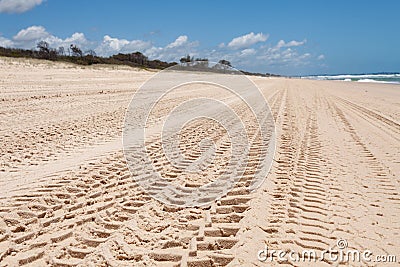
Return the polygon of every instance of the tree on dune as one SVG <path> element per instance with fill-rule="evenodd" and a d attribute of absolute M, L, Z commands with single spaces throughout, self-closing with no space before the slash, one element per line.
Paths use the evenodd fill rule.
<path fill-rule="evenodd" d="M 49 44 L 45 41 L 41 41 L 37 43 L 37 48 L 39 49 L 38 53 L 38 57 L 44 59 L 50 59 L 55 60 L 57 57 L 57 50 L 50 48 Z"/>
<path fill-rule="evenodd" d="M 62 46 L 61 45 L 58 49 L 57 54 L 61 56 L 64 56 L 65 54 L 65 48 Z"/>
<path fill-rule="evenodd" d="M 194 61 L 194 58 L 192 57 L 190 57 L 189 53 L 186 57 L 182 57 L 180 60 L 180 63 L 183 65 L 190 65 L 188 64 Z"/>
<path fill-rule="evenodd" d="M 85 52 L 85 53 L 87 56 L 94 57 L 96 56 L 96 52 L 93 50 L 91 49 Z"/>
<path fill-rule="evenodd" d="M 198 67 L 203 68 L 208 68 L 209 64 L 209 60 L 206 58 L 196 58 L 195 63 L 197 64 L 194 66 Z"/>
<path fill-rule="evenodd" d="M 46 41 L 41 41 L 37 43 L 37 47 L 39 50 L 39 57 L 42 58 L 48 59 L 49 57 L 50 50 L 49 45 Z"/>
<path fill-rule="evenodd" d="M 81 49 L 75 45 L 71 44 L 70 47 L 72 54 L 72 56 L 78 56 L 82 57 L 83 55 L 83 53 Z"/>
<path fill-rule="evenodd" d="M 227 67 L 232 67 L 231 62 L 227 60 L 223 59 L 218 62 L 218 63 L 222 65 L 229 66 Z"/>
<path fill-rule="evenodd" d="M 147 64 L 148 58 L 140 52 L 136 52 L 131 54 L 131 60 L 136 63 L 142 65 L 143 65 Z"/>

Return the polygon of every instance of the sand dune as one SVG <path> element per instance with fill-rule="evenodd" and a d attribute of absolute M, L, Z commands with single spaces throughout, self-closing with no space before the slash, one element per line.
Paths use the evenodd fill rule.
<path fill-rule="evenodd" d="M 136 89 L 155 72 L 108 66 L 85 67 L 41 61 L 0 58 L 0 153 L 0 266 L 226 266 L 262 266 L 284 264 L 296 266 L 311 264 L 287 261 L 259 262 L 257 252 L 267 246 L 272 249 L 301 251 L 305 249 L 325 250 L 335 245 L 339 238 L 347 240 L 349 248 L 372 251 L 375 255 L 396 254 L 399 261 L 400 233 L 400 89 L 398 85 L 251 77 L 268 101 L 275 121 L 277 136 L 277 146 L 273 168 L 262 185 L 256 192 L 247 192 L 245 182 L 240 183 L 230 193 L 206 208 L 176 208 L 159 203 L 140 189 L 131 177 L 122 150 L 121 137 L 125 111 Z M 215 129 L 213 137 L 221 147 L 227 146 L 226 133 L 210 122 L 189 124 L 184 130 L 189 142 L 196 143 L 205 132 L 197 129 Z M 192 183 L 207 182 L 212 178 L 193 177 Z M 166 110 L 173 108 L 174 101 L 166 101 L 163 105 Z M 328 261 L 313 263 L 317 266 L 332 265 Z M 209 168 L 209 177 L 216 170 Z M 364 262 L 350 265 L 369 265 Z M 191 146 L 181 148 L 190 151 Z"/>

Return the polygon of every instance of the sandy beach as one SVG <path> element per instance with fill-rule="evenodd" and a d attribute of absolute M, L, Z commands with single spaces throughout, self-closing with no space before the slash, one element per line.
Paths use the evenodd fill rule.
<path fill-rule="evenodd" d="M 136 90 L 157 72 L 112 65 L 84 66 L 35 60 L 0 58 L 0 266 L 265 266 L 285 264 L 289 266 L 331 266 L 332 262 L 326 260 L 304 263 L 287 260 L 260 261 L 258 253 L 266 247 L 270 249 L 301 252 L 305 249 L 313 249 L 319 253 L 333 247 L 339 239 L 346 240 L 348 248 L 362 251 L 369 250 L 375 255 L 396 255 L 400 261 L 400 85 L 367 83 L 279 78 L 249 77 L 261 91 L 270 106 L 276 129 L 276 149 L 272 168 L 261 187 L 249 193 L 244 186 L 238 186 L 207 208 L 179 208 L 165 205 L 155 200 L 140 188 L 131 177 L 122 149 L 122 134 L 125 112 Z M 214 129 L 211 121 L 198 125 L 188 125 L 184 130 L 189 136 L 187 150 L 209 129 Z M 223 147 L 228 142 L 223 131 L 215 130 L 212 138 Z M 208 182 L 218 170 L 211 167 L 206 178 L 193 178 L 193 183 Z M 174 100 L 162 104 L 167 111 L 173 107 Z M 377 263 L 348 263 L 348 265 L 365 266 Z M 176 97 L 185 98 L 184 91 Z M 166 167 L 161 160 L 160 169 Z"/>

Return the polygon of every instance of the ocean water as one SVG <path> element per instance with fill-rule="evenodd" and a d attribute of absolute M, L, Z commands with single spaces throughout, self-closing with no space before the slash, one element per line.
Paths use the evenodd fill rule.
<path fill-rule="evenodd" d="M 377 73 L 373 74 L 351 74 L 329 75 L 322 75 L 304 76 L 300 77 L 306 79 L 325 80 L 349 81 L 356 82 L 361 82 L 380 83 L 384 83 L 399 84 L 400 86 L 400 73 Z"/>

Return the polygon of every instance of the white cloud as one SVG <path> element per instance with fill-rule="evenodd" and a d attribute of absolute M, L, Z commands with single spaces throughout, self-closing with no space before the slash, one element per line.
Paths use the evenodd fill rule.
<path fill-rule="evenodd" d="M 240 56 L 244 57 L 248 56 L 253 55 L 256 53 L 256 50 L 252 48 L 250 49 L 245 49 L 240 52 Z"/>
<path fill-rule="evenodd" d="M 42 0 L 0 0 L 0 13 L 22 13 L 27 11 L 33 8 L 37 5 L 39 5 L 44 1 Z"/>
<path fill-rule="evenodd" d="M 14 45 L 12 41 L 6 38 L 0 36 L 0 47 L 13 47 L 13 45 Z"/>
<path fill-rule="evenodd" d="M 72 34 L 72 36 L 67 38 L 61 42 L 68 44 L 86 44 L 84 43 L 88 42 L 84 34 L 76 32 L 77 33 Z"/>
<path fill-rule="evenodd" d="M 275 46 L 271 47 L 264 46 L 260 48 L 257 52 L 256 59 L 259 61 L 263 61 L 267 67 L 280 68 L 280 69 L 285 68 L 294 68 L 307 65 L 310 63 L 312 54 L 308 53 L 299 53 L 297 50 L 297 46 L 299 46 L 305 43 L 305 41 L 300 42 L 292 41 L 287 43 L 283 40 L 280 40 Z"/>
<path fill-rule="evenodd" d="M 157 56 L 158 56 L 162 53 L 163 49 L 162 47 L 156 47 L 154 46 L 150 48 L 145 51 L 146 56 L 150 57 L 151 58 L 157 58 Z"/>
<path fill-rule="evenodd" d="M 276 48 L 278 48 L 278 49 L 285 46 L 285 41 L 283 40 L 281 40 L 277 43 Z"/>
<path fill-rule="evenodd" d="M 252 31 L 251 33 L 238 37 L 235 38 L 230 41 L 227 46 L 230 48 L 234 49 L 245 48 L 250 46 L 259 42 L 264 42 L 268 39 L 268 35 L 261 33 L 254 34 Z"/>
<path fill-rule="evenodd" d="M 151 42 L 147 41 L 139 40 L 133 40 L 128 43 L 128 44 L 124 46 L 124 51 L 126 52 L 130 52 L 143 51 L 143 50 L 148 48 L 152 46 Z"/>
<path fill-rule="evenodd" d="M 183 36 L 180 36 L 173 42 L 167 45 L 166 48 L 173 48 L 180 47 L 187 43 L 188 41 L 188 37 L 185 35 L 181 35 Z"/>
<path fill-rule="evenodd" d="M 142 51 L 151 47 L 151 43 L 149 42 L 144 41 L 140 40 L 132 40 L 130 41 L 125 39 L 121 39 L 110 37 L 109 35 L 105 35 L 101 44 L 95 48 L 95 50 L 99 55 L 108 56 L 118 53 L 129 53 L 138 51 Z"/>
<path fill-rule="evenodd" d="M 37 43 L 40 41 L 46 41 L 52 47 L 56 48 L 61 46 L 68 47 L 72 44 L 91 49 L 93 43 L 88 41 L 83 33 L 75 33 L 68 37 L 64 39 L 58 37 L 51 34 L 42 26 L 32 26 L 21 30 L 11 39 L 2 38 L 0 44 L 1 46 L 16 47 L 20 48 L 29 49 L 35 48 Z"/>
<path fill-rule="evenodd" d="M 322 54 L 318 56 L 317 59 L 320 60 L 324 60 L 325 58 L 326 57 Z"/>
<path fill-rule="evenodd" d="M 293 40 L 287 43 L 283 40 L 281 40 L 277 43 L 276 48 L 280 49 L 278 48 L 287 47 L 294 47 L 304 45 L 306 42 L 306 40 L 301 41 L 297 41 Z"/>
<path fill-rule="evenodd" d="M 178 37 L 172 42 L 164 47 L 156 47 L 154 46 L 144 51 L 144 54 L 150 58 L 154 59 L 158 59 L 166 61 L 179 61 L 180 58 L 188 54 L 195 57 L 200 56 L 198 52 L 197 53 L 197 48 L 200 43 L 196 41 L 190 42 L 188 37 L 186 35 L 182 35 Z"/>
<path fill-rule="evenodd" d="M 122 49 L 122 47 L 130 43 L 128 42 L 130 41 L 123 39 L 113 38 L 108 35 L 105 35 L 103 38 L 103 44 L 107 46 L 116 51 L 118 51 Z"/>
<path fill-rule="evenodd" d="M 301 41 L 297 41 L 293 40 L 289 42 L 286 44 L 287 47 L 300 46 L 305 44 L 306 42 L 306 40 Z"/>
<path fill-rule="evenodd" d="M 164 47 L 160 47 L 154 46 L 151 42 L 140 40 L 132 40 L 120 39 L 112 37 L 105 35 L 102 42 L 95 50 L 99 56 L 100 55 L 107 56 L 118 53 L 130 53 L 134 52 L 139 51 L 147 56 L 152 59 L 157 59 L 169 61 L 177 61 L 183 56 L 190 54 L 196 56 L 197 54 L 195 49 L 198 45 L 198 42 L 190 42 L 188 36 L 184 35 L 178 36 L 175 40 Z"/>
<path fill-rule="evenodd" d="M 44 27 L 40 26 L 32 26 L 25 29 L 20 30 L 13 38 L 14 41 L 21 42 L 33 41 L 35 40 L 47 38 L 47 37 L 51 35 L 48 33 Z"/>

